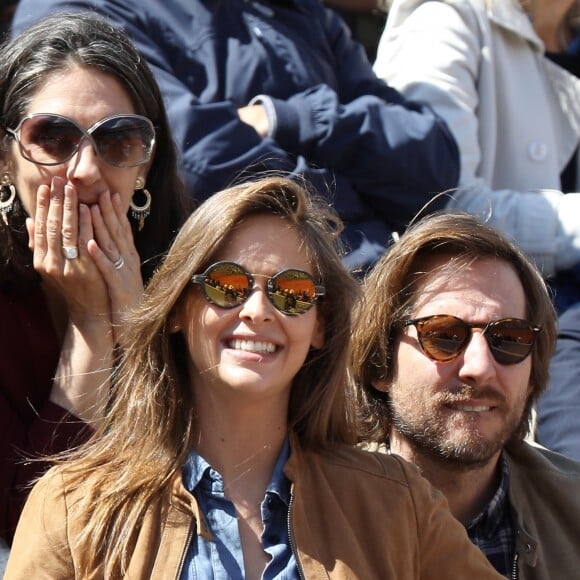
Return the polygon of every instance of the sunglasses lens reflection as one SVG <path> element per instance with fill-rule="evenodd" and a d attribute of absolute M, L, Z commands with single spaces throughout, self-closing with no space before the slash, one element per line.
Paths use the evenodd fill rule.
<path fill-rule="evenodd" d="M 126 167 L 141 165 L 149 160 L 154 142 L 154 129 L 147 119 L 134 115 L 111 117 L 97 127 L 92 134 L 92 138 L 98 150 L 98 154 L 108 163 L 115 166 Z M 40 164 L 53 165 L 65 162 L 72 157 L 77 150 L 81 141 L 85 136 L 84 132 L 67 118 L 56 115 L 38 115 L 24 120 L 21 125 L 19 139 L 25 157 L 32 161 Z"/>
<path fill-rule="evenodd" d="M 317 288 L 312 278 L 308 273 L 301 270 L 290 269 L 279 273 L 269 279 L 267 286 L 267 292 L 269 300 L 280 312 L 290 315 L 303 314 L 311 308 L 317 299 Z M 222 308 L 233 308 L 245 302 L 251 293 L 253 281 L 250 275 L 239 265 L 232 262 L 221 262 L 214 265 L 208 269 L 203 277 L 204 281 L 203 287 L 206 298 L 212 303 Z"/>
<path fill-rule="evenodd" d="M 154 136 L 153 129 L 146 120 L 138 117 L 118 117 L 108 120 L 97 128 L 92 135 L 102 157 L 110 163 L 119 166 L 136 166 L 148 160 L 150 155 Z"/>
<path fill-rule="evenodd" d="M 21 126 L 20 141 L 27 157 L 31 160 L 39 163 L 56 164 L 71 157 L 76 149 L 83 135 L 76 126 L 63 118 L 46 115 L 34 117 L 26 120 Z"/>
<path fill-rule="evenodd" d="M 515 364 L 525 359 L 531 351 L 535 338 L 535 334 L 531 326 L 522 321 L 512 320 L 500 320 L 488 328 L 486 336 L 494 357 L 501 364 Z"/>
<path fill-rule="evenodd" d="M 308 273 L 300 270 L 287 270 L 273 277 L 270 284 L 271 290 L 270 298 L 275 307 L 282 312 L 289 314 L 301 314 L 309 310 L 316 300 L 316 288 L 313 280 Z"/>
<path fill-rule="evenodd" d="M 417 327 L 421 344 L 428 356 L 435 360 L 443 362 L 451 360 L 459 355 L 465 348 L 471 337 L 471 330 L 468 324 L 461 320 L 452 316 L 438 315 L 421 321 Z M 508 318 L 499 320 L 491 324 L 485 331 L 485 336 L 495 361 L 505 365 L 516 364 L 522 361 L 530 354 L 536 335 L 532 326 L 526 320 L 512 319 Z"/>
<path fill-rule="evenodd" d="M 450 360 L 458 355 L 461 351 L 468 338 L 469 329 L 458 319 L 448 316 L 437 316 L 423 321 L 418 328 L 420 338 L 422 346 L 429 356 L 435 360 L 442 361 Z"/>
<path fill-rule="evenodd" d="M 231 263 L 216 264 L 211 270 L 207 272 L 204 288 L 207 297 L 216 305 L 223 308 L 233 308 L 243 303 L 249 295 L 250 291 L 250 281 L 244 270 L 238 265 Z"/>

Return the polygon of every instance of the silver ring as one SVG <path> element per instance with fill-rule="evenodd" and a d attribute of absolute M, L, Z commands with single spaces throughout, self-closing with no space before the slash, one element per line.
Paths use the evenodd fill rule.
<path fill-rule="evenodd" d="M 78 248 L 77 246 L 62 246 L 62 253 L 65 259 L 70 260 L 76 259 L 79 257 L 79 253 Z"/>
<path fill-rule="evenodd" d="M 124 259 L 122 255 L 120 255 L 118 259 L 115 261 L 113 263 L 114 268 L 118 270 L 122 268 L 124 265 L 125 264 Z"/>

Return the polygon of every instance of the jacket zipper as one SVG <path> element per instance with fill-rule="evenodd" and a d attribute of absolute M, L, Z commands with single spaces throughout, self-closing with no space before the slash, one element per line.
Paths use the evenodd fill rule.
<path fill-rule="evenodd" d="M 181 577 L 182 571 L 191 540 L 193 535 L 192 522 L 190 522 L 186 542 L 182 554 L 178 568 L 178 573 L 176 576 L 176 580 Z"/>
<path fill-rule="evenodd" d="M 292 525 L 291 520 L 291 515 L 294 499 L 294 492 L 292 488 L 291 491 L 288 510 L 287 527 L 288 525 L 288 534 L 291 550 L 295 557 L 298 573 L 301 580 L 305 580 L 305 577 L 299 555 L 296 549 Z"/>
<path fill-rule="evenodd" d="M 511 580 L 518 580 L 518 565 L 517 567 L 518 559 L 519 557 L 517 551 L 514 555 L 514 558 L 512 563 Z"/>

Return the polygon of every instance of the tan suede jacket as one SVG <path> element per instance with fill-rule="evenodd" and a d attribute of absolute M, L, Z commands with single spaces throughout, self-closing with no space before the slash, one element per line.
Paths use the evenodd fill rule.
<path fill-rule="evenodd" d="M 446 500 L 420 476 L 414 467 L 398 458 L 341 446 L 322 453 L 302 452 L 294 442 L 285 471 L 292 482 L 292 495 L 289 517 L 290 538 L 301 575 L 304 579 L 398 579 L 451 580 L 501 578 L 488 564 L 481 552 L 471 544 L 464 529 L 448 511 Z M 75 565 L 79 556 L 71 542 L 84 522 L 68 518 L 68 508 L 79 492 L 68 493 L 59 473 L 56 477 L 44 477 L 32 491 L 19 523 L 5 576 L 6 580 L 40 578 L 65 579 L 79 578 Z M 193 534 L 212 534 L 204 525 L 194 498 L 185 490 L 180 477 L 176 477 L 165 498 L 148 511 L 139 532 L 126 577 L 133 579 L 178 579 L 187 547 Z M 97 562 L 89 579 L 103 578 L 102 568 Z"/>

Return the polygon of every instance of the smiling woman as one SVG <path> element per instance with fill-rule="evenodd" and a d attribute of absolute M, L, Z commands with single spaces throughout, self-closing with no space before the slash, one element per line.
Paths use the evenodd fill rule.
<path fill-rule="evenodd" d="M 40 461 L 25 464 L 22 459 L 64 449 L 78 441 L 80 432 L 99 421 L 108 396 L 110 371 L 116 348 L 122 347 L 123 313 L 140 299 L 144 286 L 185 216 L 172 141 L 159 90 L 147 66 L 123 34 L 91 15 L 63 15 L 41 22 L 2 47 L 0 54 L 0 320 L 0 535 L 9 543 L 25 497 L 26 486 L 45 468 Z"/>
<path fill-rule="evenodd" d="M 359 288 L 343 266 L 337 248 L 340 225 L 334 213 L 290 179 L 272 177 L 216 193 L 189 218 L 145 292 L 143 302 L 128 316 L 126 337 L 129 343 L 113 381 L 114 392 L 108 415 L 93 439 L 46 474 L 33 490 L 19 524 L 5 579 L 29 578 L 48 573 L 51 578 L 216 578 L 254 579 L 295 578 L 496 578 L 449 512 L 444 502 L 411 467 L 394 457 L 354 449 L 356 426 L 353 391 L 348 368 L 352 308 Z M 296 302 L 277 301 L 280 288 L 297 293 Z"/>

